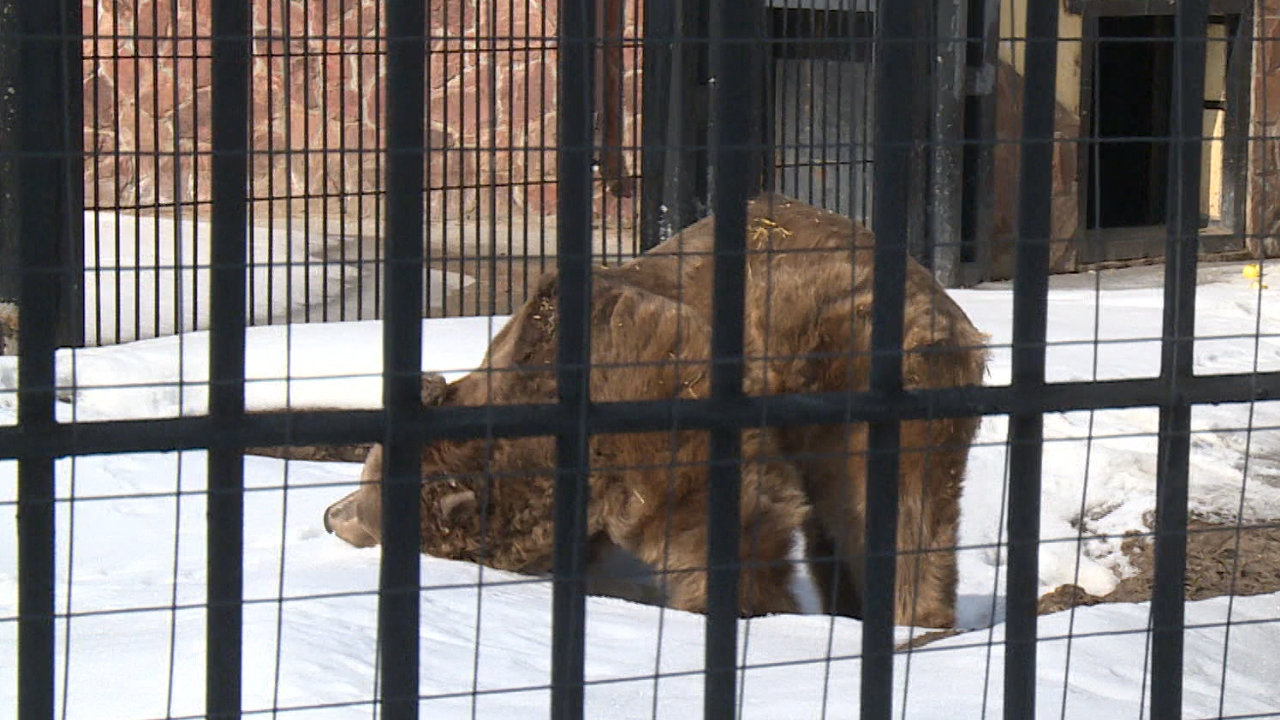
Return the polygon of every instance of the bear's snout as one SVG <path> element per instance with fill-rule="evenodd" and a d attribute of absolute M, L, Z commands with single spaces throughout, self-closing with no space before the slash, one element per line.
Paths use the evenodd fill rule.
<path fill-rule="evenodd" d="M 365 527 L 359 520 L 357 512 L 360 491 L 356 491 L 329 506 L 323 514 L 323 524 L 326 532 L 337 536 L 351 545 L 361 548 L 371 547 L 378 544 L 378 538 Z"/>

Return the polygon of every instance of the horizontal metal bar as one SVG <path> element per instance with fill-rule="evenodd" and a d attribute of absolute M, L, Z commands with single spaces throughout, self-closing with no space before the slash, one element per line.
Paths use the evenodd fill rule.
<path fill-rule="evenodd" d="M 1038 396 L 1022 395 L 1009 386 L 907 390 L 891 399 L 871 393 L 824 393 L 745 397 L 731 401 L 703 400 L 664 400 L 592 404 L 587 419 L 593 434 L 665 431 L 678 419 L 682 429 L 746 428 L 829 424 L 850 421 L 899 420 L 1035 412 L 1056 412 L 1168 406 L 1174 403 L 1215 404 L 1280 399 L 1280 371 L 1199 376 L 1182 381 L 1177 397 L 1170 397 L 1169 388 L 1158 378 L 1048 384 Z M 210 447 L 371 443 L 384 439 L 383 413 L 377 410 L 249 413 L 241 426 L 216 433 L 209 417 L 193 417 L 62 424 L 43 432 L 13 426 L 0 428 L 0 459 L 12 459 L 24 453 L 58 456 L 201 449 Z M 549 436 L 576 428 L 576 416 L 550 404 L 434 408 L 429 419 L 403 424 L 405 432 L 441 438 Z"/>

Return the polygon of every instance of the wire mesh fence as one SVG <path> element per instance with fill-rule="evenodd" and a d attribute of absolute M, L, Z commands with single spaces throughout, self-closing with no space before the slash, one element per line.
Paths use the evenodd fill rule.
<path fill-rule="evenodd" d="M 19 718 L 454 717 L 709 717 L 1275 717 L 1280 608 L 1280 345 L 1272 319 L 1275 16 L 1270 0 L 1068 0 L 1064 3 L 769 0 L 754 3 L 298 0 L 0 2 L 0 478 L 0 580 L 0 702 Z"/>

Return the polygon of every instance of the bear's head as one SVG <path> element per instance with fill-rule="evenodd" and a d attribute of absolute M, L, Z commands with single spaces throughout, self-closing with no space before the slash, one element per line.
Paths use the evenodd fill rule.
<path fill-rule="evenodd" d="M 435 554 L 457 544 L 457 539 L 478 535 L 480 515 L 476 492 L 468 484 L 445 473 L 438 467 L 427 467 L 425 463 L 422 469 L 422 548 Z M 375 444 L 370 448 L 363 465 L 359 488 L 327 508 L 323 516 L 324 528 L 355 547 L 370 547 L 381 543 L 381 514 L 382 444 Z M 439 373 L 424 373 L 421 382 L 421 401 L 426 407 L 442 405 L 446 401 L 451 387 Z M 424 458 L 437 456 L 435 452 L 426 452 Z"/>

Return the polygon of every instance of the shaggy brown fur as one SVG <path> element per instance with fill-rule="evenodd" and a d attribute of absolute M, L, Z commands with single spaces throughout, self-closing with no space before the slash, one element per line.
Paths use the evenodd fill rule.
<path fill-rule="evenodd" d="M 703 612 L 706 603 L 707 433 L 695 431 L 601 435 L 592 437 L 588 534 L 631 553 L 659 573 L 670 607 Z M 437 442 L 423 449 L 422 551 L 433 556 L 470 560 L 503 570 L 542 572 L 549 568 L 553 538 L 553 471 L 556 466 L 553 437 L 536 437 L 496 441 Z M 709 328 L 703 318 L 670 299 L 602 276 L 594 283 L 591 308 L 591 398 L 596 402 L 706 396 L 708 389 Z M 740 612 L 745 616 L 797 610 L 789 585 L 794 569 L 787 559 L 795 530 L 806 521 L 807 510 L 794 466 L 781 460 L 770 434 L 754 430 L 743 432 L 741 587 Z M 556 277 L 542 278 L 532 297 L 494 339 L 482 368 L 440 389 L 439 396 L 423 400 L 443 405 L 474 405 L 555 401 Z M 329 509 L 326 524 L 353 545 L 366 546 L 379 541 L 381 449 L 376 445 L 366 461 L 361 488 Z"/>
<path fill-rule="evenodd" d="M 364 462 L 370 450 L 370 445 L 316 445 L 314 446 L 280 446 L 250 447 L 245 449 L 246 454 L 280 459 L 306 461 L 327 462 Z"/>
<path fill-rule="evenodd" d="M 874 237 L 870 230 L 845 217 L 777 194 L 755 198 L 748 206 L 746 333 L 748 392 L 762 388 L 764 393 L 867 390 L 869 377 Z M 960 495 L 968 453 L 980 419 L 973 417 L 901 423 L 899 548 L 895 616 L 898 623 L 929 627 L 953 626 L 957 575 L 955 553 Z M 813 512 L 806 526 L 807 553 L 827 611 L 860 618 L 865 516 L 867 425 L 857 422 L 849 425 L 788 427 L 777 431 L 779 447 L 799 467 Z M 981 385 L 986 363 L 985 338 L 925 268 L 912 260 L 907 268 L 904 331 L 903 381 L 907 389 Z M 705 218 L 632 262 L 610 271 L 639 284 L 663 286 L 702 316 L 710 317 L 714 218 Z"/>
<path fill-rule="evenodd" d="M 753 394 L 867 389 L 874 243 L 871 232 L 848 219 L 782 196 L 766 195 L 751 202 L 748 211 L 745 392 Z M 633 261 L 594 273 L 592 399 L 598 401 L 700 396 L 706 393 L 705 365 L 678 360 L 705 360 L 711 307 L 713 218 L 706 218 Z M 799 426 L 744 436 L 744 453 L 763 473 L 744 473 L 744 526 L 776 548 L 755 555 L 762 559 L 784 558 L 786 523 L 804 516 L 781 488 L 797 467 L 813 513 L 803 520 L 809 558 L 828 612 L 860 617 L 865 515 L 867 425 Z M 903 422 L 901 429 L 899 551 L 895 615 L 899 623 L 941 628 L 954 624 L 958 499 L 977 418 Z M 593 475 L 592 527 L 659 568 L 654 547 L 636 540 L 634 513 L 643 505 L 645 522 L 658 527 L 669 509 L 673 537 L 686 540 L 671 556 L 685 559 L 667 568 L 703 562 L 705 550 L 705 490 L 700 469 L 679 468 L 674 487 L 683 493 L 662 498 L 667 473 L 659 469 Z M 984 338 L 924 268 L 913 262 L 908 265 L 903 370 L 908 389 L 980 384 L 985 366 Z M 448 387 L 441 400 L 450 405 L 552 400 L 556 386 L 548 365 L 554 360 L 555 278 L 549 275 L 513 320 L 495 338 L 484 367 L 523 369 L 495 375 L 492 383 L 479 371 Z M 485 561 L 519 569 L 540 562 L 528 548 L 548 551 L 551 535 L 550 480 L 533 483 L 500 479 L 471 481 L 494 498 L 486 507 L 490 529 Z M 495 470 L 545 471 L 553 465 L 551 439 L 499 442 L 487 452 L 481 443 L 441 444 L 424 453 L 424 473 L 447 474 L 461 484 L 460 471 L 480 472 L 487 458 Z M 478 517 L 448 484 L 424 483 L 424 538 L 446 537 L 448 548 L 424 539 L 424 551 L 480 560 Z M 610 436 L 593 444 L 593 468 L 676 457 L 690 463 L 706 457 L 705 435 L 685 432 L 673 446 L 667 434 Z M 363 532 L 376 539 L 375 491 L 361 513 Z M 646 368 L 603 368 L 599 362 L 654 362 Z M 767 517 L 745 512 L 758 503 L 784 509 Z M 627 487 L 645 487 L 642 504 L 630 500 Z M 471 530 L 455 534 L 460 510 Z M 760 461 L 780 451 L 793 462 Z M 377 461 L 371 458 L 365 479 L 377 478 Z M 687 597 L 702 598 L 701 585 Z"/>
<path fill-rule="evenodd" d="M 16 303 L 0 301 L 0 356 L 7 355 L 19 355 L 18 339 L 19 335 L 19 322 L 20 314 L 19 307 Z"/>

